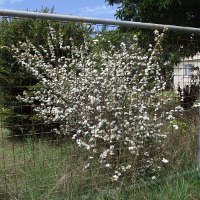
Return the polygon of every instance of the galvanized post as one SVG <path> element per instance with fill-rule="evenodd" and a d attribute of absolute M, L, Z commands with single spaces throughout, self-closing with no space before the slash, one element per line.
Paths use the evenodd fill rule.
<path fill-rule="evenodd" d="M 174 31 L 178 31 L 196 33 L 200 33 L 200 28 L 187 27 L 170 25 L 157 24 L 149 23 L 138 22 L 128 21 L 124 21 L 105 19 L 86 17 L 82 17 L 67 15 L 52 14 L 46 13 L 42 13 L 26 11 L 18 11 L 14 10 L 0 9 L 0 16 L 22 17 L 26 18 L 41 19 L 51 20 L 66 21 L 79 22 L 86 23 L 101 24 L 112 25 L 129 27 L 142 28 L 155 30 L 156 29 L 163 30 L 164 28 L 168 28 L 168 30 Z"/>
<path fill-rule="evenodd" d="M 199 169 L 200 167 L 200 105 L 199 108 L 199 117 L 198 121 L 199 119 L 198 128 L 198 146 L 197 159 L 197 164 Z M 199 104 L 200 102 L 200 82 L 199 84 Z"/>

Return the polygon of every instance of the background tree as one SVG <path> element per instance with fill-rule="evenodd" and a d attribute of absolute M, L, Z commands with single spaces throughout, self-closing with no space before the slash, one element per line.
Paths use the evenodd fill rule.
<path fill-rule="evenodd" d="M 41 46 L 46 47 L 49 52 L 47 37 L 49 33 L 49 25 L 48 21 L 44 20 L 39 20 L 20 18 L 2 18 L 0 22 L 0 46 L 7 46 L 11 49 L 0 48 L 0 91 L 2 96 L 1 101 L 2 108 L 1 113 L 4 117 L 2 118 L 6 127 L 10 129 L 13 135 L 24 135 L 31 134 L 33 127 L 32 125 L 34 124 L 34 129 L 36 133 L 47 132 L 53 127 L 44 126 L 42 122 L 36 118 L 33 111 L 33 107 L 29 104 L 23 104 L 17 100 L 16 96 L 22 95 L 24 91 L 38 83 L 35 77 L 28 71 L 24 67 L 19 65 L 16 60 L 12 54 L 11 50 L 13 45 L 19 45 L 19 42 L 23 43 L 28 40 L 37 47 Z M 79 24 L 64 22 L 51 22 L 52 27 L 56 30 L 56 37 L 53 41 L 53 45 L 59 47 L 59 42 L 57 39 L 60 32 L 62 32 L 64 42 L 68 41 L 71 36 L 76 44 L 76 45 L 80 45 L 84 39 L 84 35 L 87 34 L 86 27 Z M 56 53 L 56 58 L 61 57 L 65 52 L 57 50 Z M 52 13 L 54 11 L 46 8 L 41 11 L 45 13 L 50 12 Z M 71 54 L 68 54 L 69 59 Z"/>
<path fill-rule="evenodd" d="M 119 4 L 119 6 L 117 11 L 115 15 L 118 18 L 122 20 L 137 21 L 155 23 L 169 24 L 174 25 L 185 26 L 200 27 L 200 20 L 199 22 L 200 14 L 200 2 L 197 0 L 193 0 L 189 1 L 185 0 L 106 0 L 110 5 Z"/>
<path fill-rule="evenodd" d="M 181 26 L 200 27 L 200 2 L 197 0 L 193 0 L 189 1 L 185 0 L 104 0 L 109 3 L 110 6 L 115 4 L 119 5 L 115 15 L 118 19 L 131 21 L 164 24 L 176 25 Z M 173 31 L 168 31 L 165 35 L 165 40 L 163 46 L 164 48 L 163 59 L 173 61 L 172 63 L 177 64 L 183 57 L 187 57 L 195 55 L 199 50 L 199 35 L 192 33 L 177 32 Z M 153 36 L 151 32 L 146 30 L 133 29 L 121 28 L 121 30 L 127 32 L 127 30 L 131 31 L 140 32 L 140 40 L 143 45 L 148 44 L 148 41 L 153 41 Z M 168 79 L 169 85 L 173 77 L 173 66 L 166 68 L 163 72 L 163 76 Z"/>
<path fill-rule="evenodd" d="M 175 25 L 179 26 L 200 27 L 200 2 L 197 0 L 193 0 L 189 1 L 185 0 L 104 0 L 109 3 L 110 6 L 115 4 L 119 5 L 115 15 L 118 19 L 131 21 L 152 23 L 163 24 Z M 179 51 L 181 55 L 182 51 L 186 55 L 193 55 L 199 50 L 197 42 L 199 37 L 197 34 L 191 33 L 176 32 L 168 31 L 166 38 L 168 38 L 167 44 L 169 44 L 169 49 L 167 49 L 170 53 Z M 148 40 L 152 39 L 152 34 L 148 31 L 145 30 L 145 35 L 148 35 Z M 127 31 L 127 28 L 123 29 Z"/>

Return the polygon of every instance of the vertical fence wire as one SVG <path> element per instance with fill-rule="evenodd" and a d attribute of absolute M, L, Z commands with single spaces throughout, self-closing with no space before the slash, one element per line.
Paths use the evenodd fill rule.
<path fill-rule="evenodd" d="M 1 109 L 0 113 L 1 121 L 0 153 L 0 198 L 23 199 L 103 199 L 110 195 L 110 200 L 122 189 L 132 191 L 130 199 L 139 197 L 141 189 L 137 188 L 158 182 L 162 184 L 181 173 L 194 168 L 199 161 L 199 152 L 197 152 L 197 137 L 199 116 L 197 103 L 199 96 L 199 74 L 198 67 L 200 59 L 199 53 L 199 35 L 194 33 L 186 33 L 166 31 L 163 36 L 155 30 L 151 30 L 89 23 L 80 23 L 8 17 L 2 17 L 0 27 L 0 67 Z"/>

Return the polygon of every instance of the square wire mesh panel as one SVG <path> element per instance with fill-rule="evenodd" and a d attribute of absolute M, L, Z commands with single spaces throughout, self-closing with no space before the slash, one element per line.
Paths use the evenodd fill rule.
<path fill-rule="evenodd" d="M 199 93 L 199 40 L 198 35 L 191 33 L 172 32 L 168 30 L 160 31 L 130 28 L 82 23 L 61 22 L 20 18 L 1 18 L 0 41 L 1 108 L 0 171 L 0 191 L 2 198 L 13 199 L 87 199 L 104 198 L 108 191 L 118 191 L 128 185 L 133 196 L 137 198 L 137 188 L 156 181 L 162 182 L 179 171 L 189 169 L 196 165 L 198 119 L 198 108 L 197 104 Z"/>

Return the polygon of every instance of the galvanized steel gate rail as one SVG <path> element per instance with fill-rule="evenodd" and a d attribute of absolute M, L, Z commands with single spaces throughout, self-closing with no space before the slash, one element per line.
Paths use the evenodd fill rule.
<path fill-rule="evenodd" d="M 33 12 L 25 11 L 20 11 L 12 10 L 0 9 L 0 15 L 3 16 L 21 17 L 37 19 L 55 20 L 62 21 L 80 22 L 85 23 L 101 24 L 110 25 L 114 25 L 128 27 L 142 28 L 151 29 L 162 29 L 167 28 L 172 31 L 178 31 L 187 32 L 200 33 L 200 29 L 198 28 L 187 27 L 170 25 L 157 24 L 149 23 L 136 22 L 128 21 L 124 21 L 105 19 L 98 18 L 82 17 L 67 15 L 54 14 L 44 13 Z"/>

